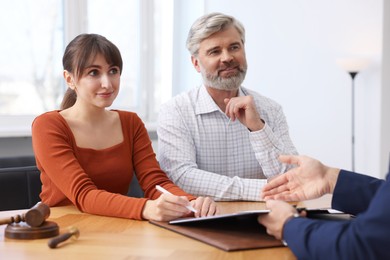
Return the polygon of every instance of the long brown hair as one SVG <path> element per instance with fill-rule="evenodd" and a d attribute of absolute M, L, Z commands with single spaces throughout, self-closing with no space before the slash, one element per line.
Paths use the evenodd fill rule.
<path fill-rule="evenodd" d="M 102 54 L 108 63 L 120 67 L 120 74 L 121 74 L 123 66 L 122 58 L 119 49 L 111 42 L 101 35 L 95 34 L 81 34 L 74 38 L 66 47 L 62 60 L 64 69 L 73 74 L 76 79 L 79 80 L 85 70 L 95 58 L 97 54 Z M 77 95 L 75 91 L 69 88 L 68 88 L 62 100 L 60 108 L 65 109 L 73 106 L 77 99 Z"/>

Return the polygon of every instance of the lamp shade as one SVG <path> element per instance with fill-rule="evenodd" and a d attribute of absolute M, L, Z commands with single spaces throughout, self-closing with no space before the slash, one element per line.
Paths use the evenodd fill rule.
<path fill-rule="evenodd" d="M 349 58 L 343 58 L 341 59 L 337 59 L 337 64 L 343 69 L 348 72 L 359 72 L 364 69 L 369 65 L 370 61 L 367 59 Z"/>

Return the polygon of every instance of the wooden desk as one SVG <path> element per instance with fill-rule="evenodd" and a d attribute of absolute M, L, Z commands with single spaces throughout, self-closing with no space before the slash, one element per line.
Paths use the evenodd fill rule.
<path fill-rule="evenodd" d="M 201 242 L 151 224 L 146 221 L 139 221 L 99 216 L 82 213 L 72 206 L 51 208 L 50 220 L 56 222 L 60 227 L 60 233 L 65 232 L 68 226 L 76 226 L 80 231 L 80 236 L 78 240 L 68 240 L 55 249 L 50 249 L 47 245 L 48 239 L 26 240 L 17 240 L 5 238 L 4 233 L 5 225 L 0 226 L 0 259 L 111 259 L 229 259 L 296 259 L 291 251 L 285 247 L 231 252 L 227 252 Z M 243 210 L 264 209 L 264 202 L 220 202 L 222 213 L 231 213 Z M 326 196 L 321 199 L 299 203 L 298 206 L 315 207 L 330 207 L 330 196 Z M 25 212 L 20 210 L 18 211 L 0 211 L 0 217 L 6 217 Z"/>

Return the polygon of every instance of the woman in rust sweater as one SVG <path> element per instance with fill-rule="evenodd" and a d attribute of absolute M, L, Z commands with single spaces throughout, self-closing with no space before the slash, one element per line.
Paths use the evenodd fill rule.
<path fill-rule="evenodd" d="M 32 127 L 33 148 L 41 175 L 42 186 L 41 201 L 50 206 L 59 206 L 73 204 L 81 211 L 99 215 L 137 219 L 148 219 L 165 221 L 193 214 L 185 207 L 191 204 L 197 211 L 194 216 L 214 215 L 217 210 L 215 202 L 209 198 L 195 197 L 186 193 L 171 182 L 159 166 L 154 154 L 148 134 L 142 121 L 135 113 L 125 111 L 108 109 L 112 104 L 118 94 L 122 69 L 122 59 L 118 48 L 103 36 L 92 34 L 81 34 L 70 42 L 66 49 L 63 57 L 64 77 L 68 87 L 61 105 L 61 110 L 51 111 L 38 116 L 34 121 Z M 145 194 L 145 198 L 134 198 L 126 196 L 129 186 L 135 173 Z M 164 194 L 155 189 L 157 184 L 176 195 Z"/>

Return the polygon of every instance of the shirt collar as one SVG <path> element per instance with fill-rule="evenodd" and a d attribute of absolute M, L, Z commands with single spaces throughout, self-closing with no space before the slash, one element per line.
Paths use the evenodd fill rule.
<path fill-rule="evenodd" d="M 196 105 L 196 107 L 195 111 L 196 115 L 202 114 L 205 114 L 217 111 L 221 111 L 222 112 L 218 106 L 207 91 L 206 87 L 203 84 L 199 89 L 197 101 L 195 107 Z M 242 87 L 239 88 L 238 96 L 245 96 L 244 92 L 242 91 Z"/>

